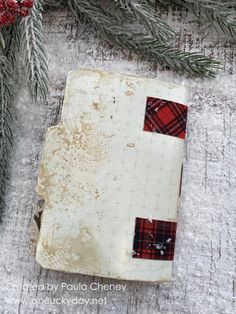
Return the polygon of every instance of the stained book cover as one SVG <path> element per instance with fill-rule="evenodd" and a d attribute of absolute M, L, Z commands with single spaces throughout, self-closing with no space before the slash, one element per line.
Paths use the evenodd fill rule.
<path fill-rule="evenodd" d="M 69 72 L 60 124 L 49 129 L 46 135 L 38 178 L 37 190 L 44 200 L 41 216 L 40 234 L 36 252 L 36 260 L 43 267 L 55 270 L 121 279 L 160 282 L 170 280 L 174 256 L 177 225 L 177 212 L 181 181 L 184 140 L 186 135 L 187 105 L 187 91 L 185 87 L 163 82 L 158 80 L 91 70 L 78 70 Z"/>

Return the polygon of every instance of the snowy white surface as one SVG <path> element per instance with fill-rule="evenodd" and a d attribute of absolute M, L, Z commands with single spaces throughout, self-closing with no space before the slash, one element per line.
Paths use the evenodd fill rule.
<path fill-rule="evenodd" d="M 102 42 L 91 33 L 82 28 L 78 30 L 73 19 L 65 9 L 45 13 L 45 30 L 49 57 L 51 97 L 48 105 L 30 103 L 23 85 L 16 103 L 16 114 L 17 118 L 15 144 L 11 162 L 11 177 L 7 194 L 7 206 L 3 223 L 0 230 L 0 313 L 43 314 L 56 313 L 150 313 L 181 314 L 185 313 L 198 314 L 232 314 L 236 312 L 235 300 L 236 232 L 236 103 L 235 46 L 229 43 L 207 38 L 201 39 L 195 30 L 189 17 L 174 13 L 168 17 L 173 25 L 180 27 L 180 46 L 192 51 L 200 50 L 216 57 L 221 60 L 225 68 L 214 81 L 189 80 L 167 72 L 160 72 L 156 67 L 129 54 L 118 50 Z M 179 218 L 176 253 L 174 264 L 172 281 L 161 285 L 123 282 L 86 276 L 68 274 L 42 269 L 28 253 L 31 220 L 38 199 L 35 190 L 38 166 L 44 135 L 48 127 L 57 123 L 64 92 L 66 78 L 69 71 L 78 67 L 99 69 L 153 77 L 189 86 L 192 90 L 188 120 L 188 135 L 186 140 L 181 206 L 179 210 Z M 93 291 L 89 289 L 85 291 L 53 290 L 33 290 L 34 286 L 44 283 L 56 284 L 60 285 L 64 282 L 71 284 L 89 284 L 93 281 L 112 284 L 127 284 L 125 291 Z M 107 297 L 107 305 L 45 305 L 41 299 L 60 297 L 69 299 L 74 297 L 91 298 Z"/>

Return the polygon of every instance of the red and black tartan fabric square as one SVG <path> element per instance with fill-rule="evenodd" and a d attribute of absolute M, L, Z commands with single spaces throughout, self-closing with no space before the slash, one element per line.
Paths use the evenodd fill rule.
<path fill-rule="evenodd" d="M 175 241 L 176 233 L 176 229 L 177 223 L 168 221 L 157 220 L 137 217 L 135 224 L 135 232 L 133 246 L 133 258 L 151 259 L 160 260 L 173 260 L 174 256 Z"/>
<path fill-rule="evenodd" d="M 163 134 L 177 137 L 185 140 L 186 127 L 188 107 L 185 105 L 170 101 L 152 97 L 147 97 L 145 117 L 144 126 L 144 131 L 155 132 Z"/>

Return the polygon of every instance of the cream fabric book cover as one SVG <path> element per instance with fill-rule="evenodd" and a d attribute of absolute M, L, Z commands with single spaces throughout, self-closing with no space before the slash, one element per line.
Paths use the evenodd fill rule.
<path fill-rule="evenodd" d="M 36 252 L 36 260 L 42 267 L 63 271 L 122 279 L 161 282 L 170 279 L 174 251 L 178 201 L 180 192 L 182 160 L 187 114 L 187 91 L 185 87 L 172 85 L 158 80 L 91 70 L 77 70 L 69 73 L 60 124 L 49 129 L 46 135 L 38 179 L 37 191 L 45 199 L 39 239 Z"/>

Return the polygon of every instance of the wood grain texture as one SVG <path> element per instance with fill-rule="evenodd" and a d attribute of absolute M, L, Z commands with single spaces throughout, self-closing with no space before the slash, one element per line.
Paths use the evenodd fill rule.
<path fill-rule="evenodd" d="M 171 23 L 180 33 L 179 46 L 192 51 L 199 50 L 220 59 L 226 69 L 213 81 L 189 80 L 167 72 L 161 72 L 153 65 L 143 61 L 126 51 L 118 50 L 102 42 L 90 31 L 82 27 L 78 29 L 71 16 L 64 8 L 45 12 L 45 34 L 49 59 L 51 96 L 48 105 L 30 103 L 23 83 L 16 103 L 16 132 L 14 149 L 11 160 L 11 179 L 8 187 L 6 212 L 3 224 L 0 228 L 0 313 L 43 314 L 56 313 L 155 313 L 181 314 L 185 313 L 216 314 L 232 314 L 236 312 L 235 299 L 235 265 L 236 213 L 235 209 L 236 189 L 236 104 L 235 46 L 231 43 L 220 41 L 212 35 L 202 39 L 192 22 L 192 18 L 188 13 L 170 12 L 167 17 Z M 35 190 L 38 166 L 44 135 L 48 127 L 57 123 L 63 98 L 66 78 L 68 71 L 80 67 L 107 70 L 153 77 L 189 86 L 191 90 L 190 110 L 188 120 L 188 136 L 186 141 L 182 193 L 182 202 L 179 213 L 176 254 L 173 270 L 173 278 L 171 282 L 162 285 L 122 282 L 128 285 L 124 292 L 116 291 L 97 292 L 90 291 L 68 291 L 26 290 L 23 286 L 43 283 L 60 284 L 66 282 L 71 284 L 80 283 L 89 284 L 94 281 L 104 283 L 120 283 L 119 281 L 79 275 L 73 275 L 42 269 L 28 253 L 28 245 L 32 215 L 38 199 Z M 44 305 L 40 299 L 66 297 L 96 298 L 107 296 L 107 305 Z"/>

